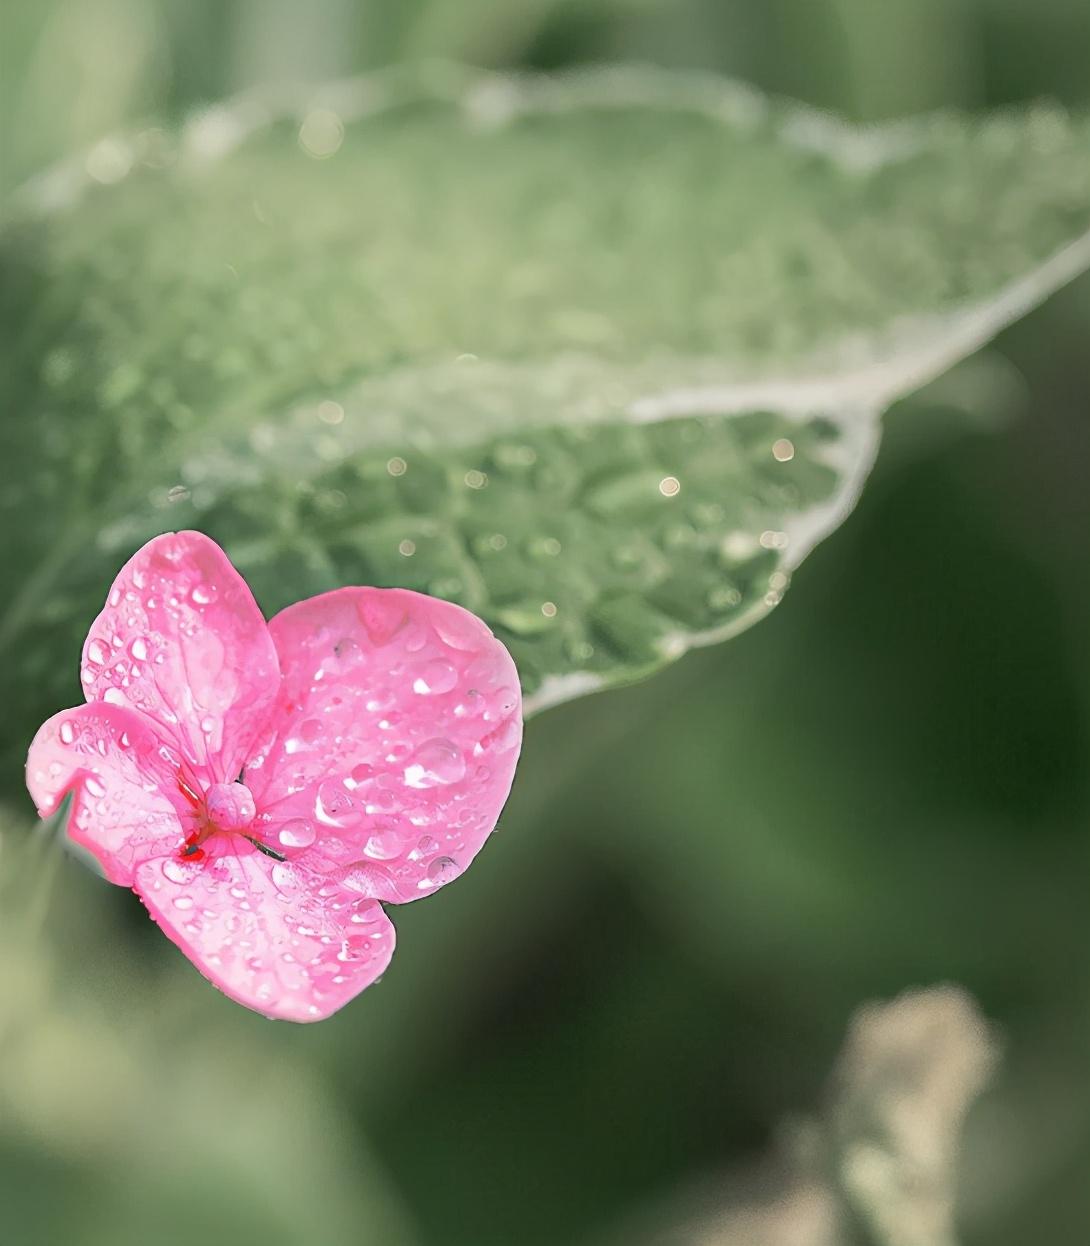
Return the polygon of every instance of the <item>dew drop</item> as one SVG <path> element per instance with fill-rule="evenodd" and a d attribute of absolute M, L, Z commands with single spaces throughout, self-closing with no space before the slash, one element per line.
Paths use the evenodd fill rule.
<path fill-rule="evenodd" d="M 74 741 L 75 737 L 75 731 L 70 721 L 66 721 L 61 724 L 59 731 L 60 738 L 63 743 L 70 746 Z"/>
<path fill-rule="evenodd" d="M 708 605 L 715 610 L 722 610 L 732 608 L 740 604 L 743 596 L 737 588 L 730 586 L 716 586 L 710 590 L 707 597 Z"/>
<path fill-rule="evenodd" d="M 487 721 L 499 721 L 509 716 L 518 704 L 518 693 L 513 687 L 502 687 L 487 697 L 487 708 L 484 716 Z"/>
<path fill-rule="evenodd" d="M 295 870 L 285 863 L 277 862 L 272 867 L 270 874 L 271 879 L 275 887 L 282 892 L 295 890 L 299 884 Z"/>
<path fill-rule="evenodd" d="M 344 124 L 340 117 L 329 109 L 319 108 L 313 110 L 306 115 L 299 129 L 298 138 L 299 144 L 307 154 L 316 159 L 324 159 L 336 154 L 344 140 Z"/>
<path fill-rule="evenodd" d="M 132 641 L 130 648 L 130 653 L 137 661 L 144 661 L 147 657 L 147 647 L 144 638 L 138 637 Z"/>
<path fill-rule="evenodd" d="M 454 708 L 454 715 L 459 718 L 472 717 L 481 712 L 485 705 L 485 700 L 479 690 L 470 688 Z"/>
<path fill-rule="evenodd" d="M 450 857 L 444 856 L 436 859 L 429 866 L 426 873 L 427 882 L 421 885 L 428 886 L 442 886 L 456 878 L 461 872 L 459 865 Z"/>
<path fill-rule="evenodd" d="M 403 643 L 407 652 L 419 652 L 428 643 L 429 635 L 427 629 L 420 624 L 413 622 L 403 631 Z"/>
<path fill-rule="evenodd" d="M 365 855 L 376 860 L 390 860 L 400 855 L 402 848 L 402 839 L 394 827 L 376 827 L 369 837 L 364 848 Z"/>
<path fill-rule="evenodd" d="M 415 693 L 423 695 L 447 693 L 456 686 L 458 679 L 457 672 L 452 664 L 442 659 L 437 659 L 426 664 L 414 680 L 412 685 Z"/>
<path fill-rule="evenodd" d="M 404 775 L 407 785 L 416 788 L 424 788 L 455 783 L 465 775 L 465 760 L 460 750 L 448 739 L 433 739 L 421 745 L 414 755 L 411 764 L 405 768 Z"/>
<path fill-rule="evenodd" d="M 355 807 L 352 798 L 339 781 L 330 779 L 323 782 L 319 787 L 315 804 L 315 814 L 319 821 L 332 826 L 344 826 L 358 819 L 361 813 Z"/>
<path fill-rule="evenodd" d="M 96 798 L 103 798 L 106 794 L 106 788 L 95 776 L 88 776 L 85 781 L 84 785 L 87 793 Z"/>
<path fill-rule="evenodd" d="M 104 665 L 107 660 L 108 651 L 102 641 L 95 639 L 88 646 L 87 653 L 88 659 L 98 665 Z"/>
<path fill-rule="evenodd" d="M 310 822 L 303 819 L 293 819 L 285 824 L 281 829 L 278 836 L 280 843 L 286 847 L 293 848 L 305 848 L 311 845 L 314 841 L 316 834 L 315 828 Z"/>
<path fill-rule="evenodd" d="M 442 642 L 451 649 L 470 652 L 478 649 L 482 641 L 482 624 L 478 619 L 467 611 L 456 608 L 440 611 L 431 620 L 432 626 Z"/>
<path fill-rule="evenodd" d="M 190 881 L 198 869 L 193 864 L 180 861 L 173 857 L 165 860 L 161 868 L 163 874 L 169 881 L 180 884 Z"/>
<path fill-rule="evenodd" d="M 344 637 L 334 645 L 334 655 L 342 670 L 348 669 L 358 664 L 363 659 L 363 653 L 359 644 L 352 637 Z"/>

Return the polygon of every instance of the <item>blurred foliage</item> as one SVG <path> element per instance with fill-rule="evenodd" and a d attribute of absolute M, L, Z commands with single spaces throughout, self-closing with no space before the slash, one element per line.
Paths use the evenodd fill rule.
<path fill-rule="evenodd" d="M 967 1122 L 957 1212 L 967 1246 L 1083 1246 L 1090 1228 L 1090 917 L 1085 903 L 1090 819 L 1090 500 L 1086 492 L 1089 286 L 1085 278 L 1000 339 L 995 350 L 893 410 L 872 486 L 848 524 L 799 571 L 784 608 L 730 646 L 693 655 L 647 684 L 577 702 L 534 721 L 502 832 L 459 886 L 398 916 L 402 943 L 385 982 L 320 1028 L 273 1026 L 217 997 L 153 930 L 133 897 L 103 885 L 31 826 L 16 767 L 0 776 L 4 801 L 0 1053 L 0 1231 L 14 1243 L 208 1240 L 497 1246 L 654 1240 L 664 1225 L 683 1243 L 750 1200 L 744 1176 L 774 1151 L 784 1118 L 817 1112 L 848 1021 L 862 1002 L 947 979 L 962 983 L 1002 1032 L 1005 1063 Z M 949 104 L 976 109 L 1053 95 L 1068 106 L 1088 102 L 1090 14 L 1080 0 L 882 0 L 620 0 L 378 4 L 116 0 L 12 1 L 1 16 L 2 183 L 8 188 L 112 128 L 185 112 L 248 84 L 329 76 L 436 52 L 496 66 L 556 66 L 594 59 L 638 59 L 723 70 L 867 121 Z M 51 597 L 5 665 L 72 664 L 47 639 Z M 27 505 L 8 534 L 9 569 L 51 521 Z M 4 720 L 4 756 L 16 755 L 38 723 L 13 707 Z M 65 517 L 74 548 L 98 538 L 90 502 Z M 279 568 L 287 596 L 309 592 L 310 567 Z M 882 1242 L 864 1210 L 853 1231 Z"/>
<path fill-rule="evenodd" d="M 1043 106 L 982 121 L 952 117 L 883 131 L 856 129 L 730 83 L 634 69 L 523 83 L 436 66 L 387 72 L 274 106 L 255 96 L 202 111 L 176 135 L 157 128 L 105 139 L 19 196 L 0 240 L 4 322 L 12 327 L 0 391 L 20 419 L 0 519 L 12 524 L 33 504 L 41 517 L 9 562 L 19 585 L 0 630 L 6 645 L 36 633 L 34 657 L 3 672 L 0 693 L 21 717 L 45 716 L 66 694 L 54 653 L 76 645 L 117 561 L 160 530 L 199 526 L 229 549 L 270 614 L 301 595 L 351 583 L 412 586 L 456 601 L 482 615 L 514 652 L 531 709 L 654 670 L 695 644 L 733 635 L 780 601 L 791 570 L 846 514 L 872 462 L 883 407 L 954 361 L 1090 261 L 1090 117 Z"/>
<path fill-rule="evenodd" d="M 840 1246 L 876 1240 L 895 1246 L 951 1246 L 957 1239 L 954 1223 L 954 1177 L 959 1133 L 971 1101 L 995 1070 L 998 1046 L 970 999 L 958 988 L 947 986 L 906 992 L 892 1001 L 864 1005 L 853 1019 L 819 1116 L 799 1117 L 782 1130 L 773 1154 L 752 1169 L 689 1192 L 687 1203 L 664 1210 L 662 1243 L 688 1242 L 695 1246 Z M 692 1204 L 705 1206 L 693 1216 Z"/>

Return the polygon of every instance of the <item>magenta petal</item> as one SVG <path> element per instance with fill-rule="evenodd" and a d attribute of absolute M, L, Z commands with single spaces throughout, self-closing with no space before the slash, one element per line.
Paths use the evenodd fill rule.
<path fill-rule="evenodd" d="M 282 671 L 281 692 L 269 726 L 273 736 L 246 767 L 246 782 L 258 800 L 260 832 L 267 843 L 307 868 L 332 875 L 359 894 L 399 903 L 430 894 L 464 870 L 495 826 L 512 783 L 522 736 L 521 697 L 516 669 L 509 653 L 481 620 L 454 604 L 401 589 L 344 588 L 289 606 L 269 623 Z"/>
<path fill-rule="evenodd" d="M 210 782 L 234 780 L 262 729 L 278 685 L 277 658 L 265 621 L 244 581 L 215 542 L 198 532 L 179 532 L 156 537 L 137 552 L 116 576 L 104 609 L 92 625 L 83 649 L 82 676 L 87 700 L 134 707 L 154 720 L 165 735 L 175 740 L 185 756 Z"/>
<path fill-rule="evenodd" d="M 42 817 L 53 814 L 65 794 L 72 790 L 75 799 L 68 823 L 68 835 L 95 855 L 111 882 L 131 886 L 137 865 L 149 856 L 172 852 L 181 845 L 191 810 L 177 783 L 182 761 L 174 744 L 163 740 L 152 722 L 131 709 L 104 704 L 93 704 L 62 711 L 41 726 L 30 747 L 27 765 L 27 785 Z"/>
<path fill-rule="evenodd" d="M 393 954 L 396 932 L 380 905 L 293 864 L 277 862 L 236 838 L 209 840 L 209 857 L 195 864 L 175 857 L 145 862 L 137 869 L 135 886 L 154 920 L 206 977 L 230 998 L 268 1017 L 303 1022 L 327 1018 L 381 976 Z"/>

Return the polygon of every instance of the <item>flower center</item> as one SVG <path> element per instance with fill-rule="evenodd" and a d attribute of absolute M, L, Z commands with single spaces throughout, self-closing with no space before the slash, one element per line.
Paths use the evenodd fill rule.
<path fill-rule="evenodd" d="M 256 814 L 255 800 L 249 789 L 241 782 L 213 784 L 203 798 L 183 779 L 179 779 L 179 785 L 186 798 L 193 804 L 199 821 L 198 828 L 187 835 L 179 854 L 181 859 L 197 862 L 206 856 L 201 844 L 216 832 L 244 832 L 251 824 Z"/>
<path fill-rule="evenodd" d="M 208 821 L 214 829 L 227 832 L 241 832 L 251 825 L 256 814 L 254 797 L 246 785 L 240 782 L 214 784 L 205 794 L 205 812 Z"/>
<path fill-rule="evenodd" d="M 179 852 L 179 859 L 197 863 L 205 858 L 204 842 L 217 833 L 232 833 L 239 834 L 261 852 L 279 861 L 286 859 L 282 855 L 258 838 L 248 833 L 256 816 L 256 804 L 252 793 L 243 782 L 213 784 L 202 797 L 197 789 L 183 777 L 179 777 L 179 788 L 193 807 L 197 827 L 186 836 Z"/>

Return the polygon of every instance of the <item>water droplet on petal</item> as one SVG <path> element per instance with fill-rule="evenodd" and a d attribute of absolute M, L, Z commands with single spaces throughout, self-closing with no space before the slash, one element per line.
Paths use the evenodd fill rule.
<path fill-rule="evenodd" d="M 376 860 L 390 860 L 399 856 L 402 850 L 402 838 L 394 827 L 375 827 L 368 839 L 364 848 L 365 855 Z"/>
<path fill-rule="evenodd" d="M 454 715 L 459 718 L 472 717 L 481 712 L 485 707 L 485 699 L 478 689 L 469 688 L 454 708 Z"/>
<path fill-rule="evenodd" d="M 518 693 L 513 687 L 502 687 L 495 692 L 490 694 L 487 699 L 487 706 L 484 717 L 488 721 L 499 721 L 509 716 L 513 711 L 518 703 Z"/>
<path fill-rule="evenodd" d="M 75 737 L 75 732 L 71 721 L 66 721 L 61 724 L 59 731 L 60 738 L 63 743 L 70 746 L 74 741 Z"/>
<path fill-rule="evenodd" d="M 438 659 L 425 664 L 413 682 L 413 690 L 418 694 L 424 695 L 445 693 L 454 688 L 458 680 L 457 672 L 452 664 L 442 659 Z"/>
<path fill-rule="evenodd" d="M 99 799 L 106 796 L 106 789 L 99 779 L 93 776 L 88 776 L 85 780 L 85 788 L 88 794 Z"/>
<path fill-rule="evenodd" d="M 510 717 L 481 742 L 485 748 L 493 752 L 501 753 L 508 751 L 516 746 L 521 738 L 521 723 L 517 717 Z"/>
<path fill-rule="evenodd" d="M 172 857 L 165 860 L 161 867 L 163 875 L 170 881 L 181 884 L 190 881 L 201 867 L 194 864 L 184 862 Z"/>
<path fill-rule="evenodd" d="M 404 775 L 407 785 L 416 788 L 425 788 L 458 782 L 465 775 L 465 760 L 462 753 L 449 739 L 433 739 L 420 746 L 414 755 L 410 765 L 405 768 Z"/>
<path fill-rule="evenodd" d="M 429 635 L 427 629 L 418 623 L 408 624 L 403 633 L 403 643 L 407 652 L 419 652 L 428 643 Z"/>
<path fill-rule="evenodd" d="M 278 835 L 280 843 L 286 847 L 293 848 L 304 848 L 310 846 L 314 841 L 316 834 L 313 824 L 303 819 L 294 819 L 284 824 Z"/>
<path fill-rule="evenodd" d="M 299 884 L 297 873 L 293 867 L 285 863 L 277 862 L 272 867 L 270 874 L 271 879 L 275 887 L 282 892 L 289 892 L 297 889 Z"/>
<path fill-rule="evenodd" d="M 433 628 L 445 645 L 453 649 L 467 651 L 477 649 L 481 643 L 483 626 L 479 620 L 467 611 L 457 608 L 449 608 L 436 613 L 430 620 Z"/>
<path fill-rule="evenodd" d="M 450 857 L 445 856 L 436 859 L 429 866 L 426 873 L 426 882 L 422 881 L 421 886 L 441 886 L 447 884 L 459 875 L 461 870 L 458 864 Z"/>
<path fill-rule="evenodd" d="M 359 810 L 355 808 L 353 799 L 338 780 L 326 780 L 319 787 L 315 804 L 315 815 L 324 824 L 334 826 L 344 826 L 359 819 L 361 815 Z"/>

